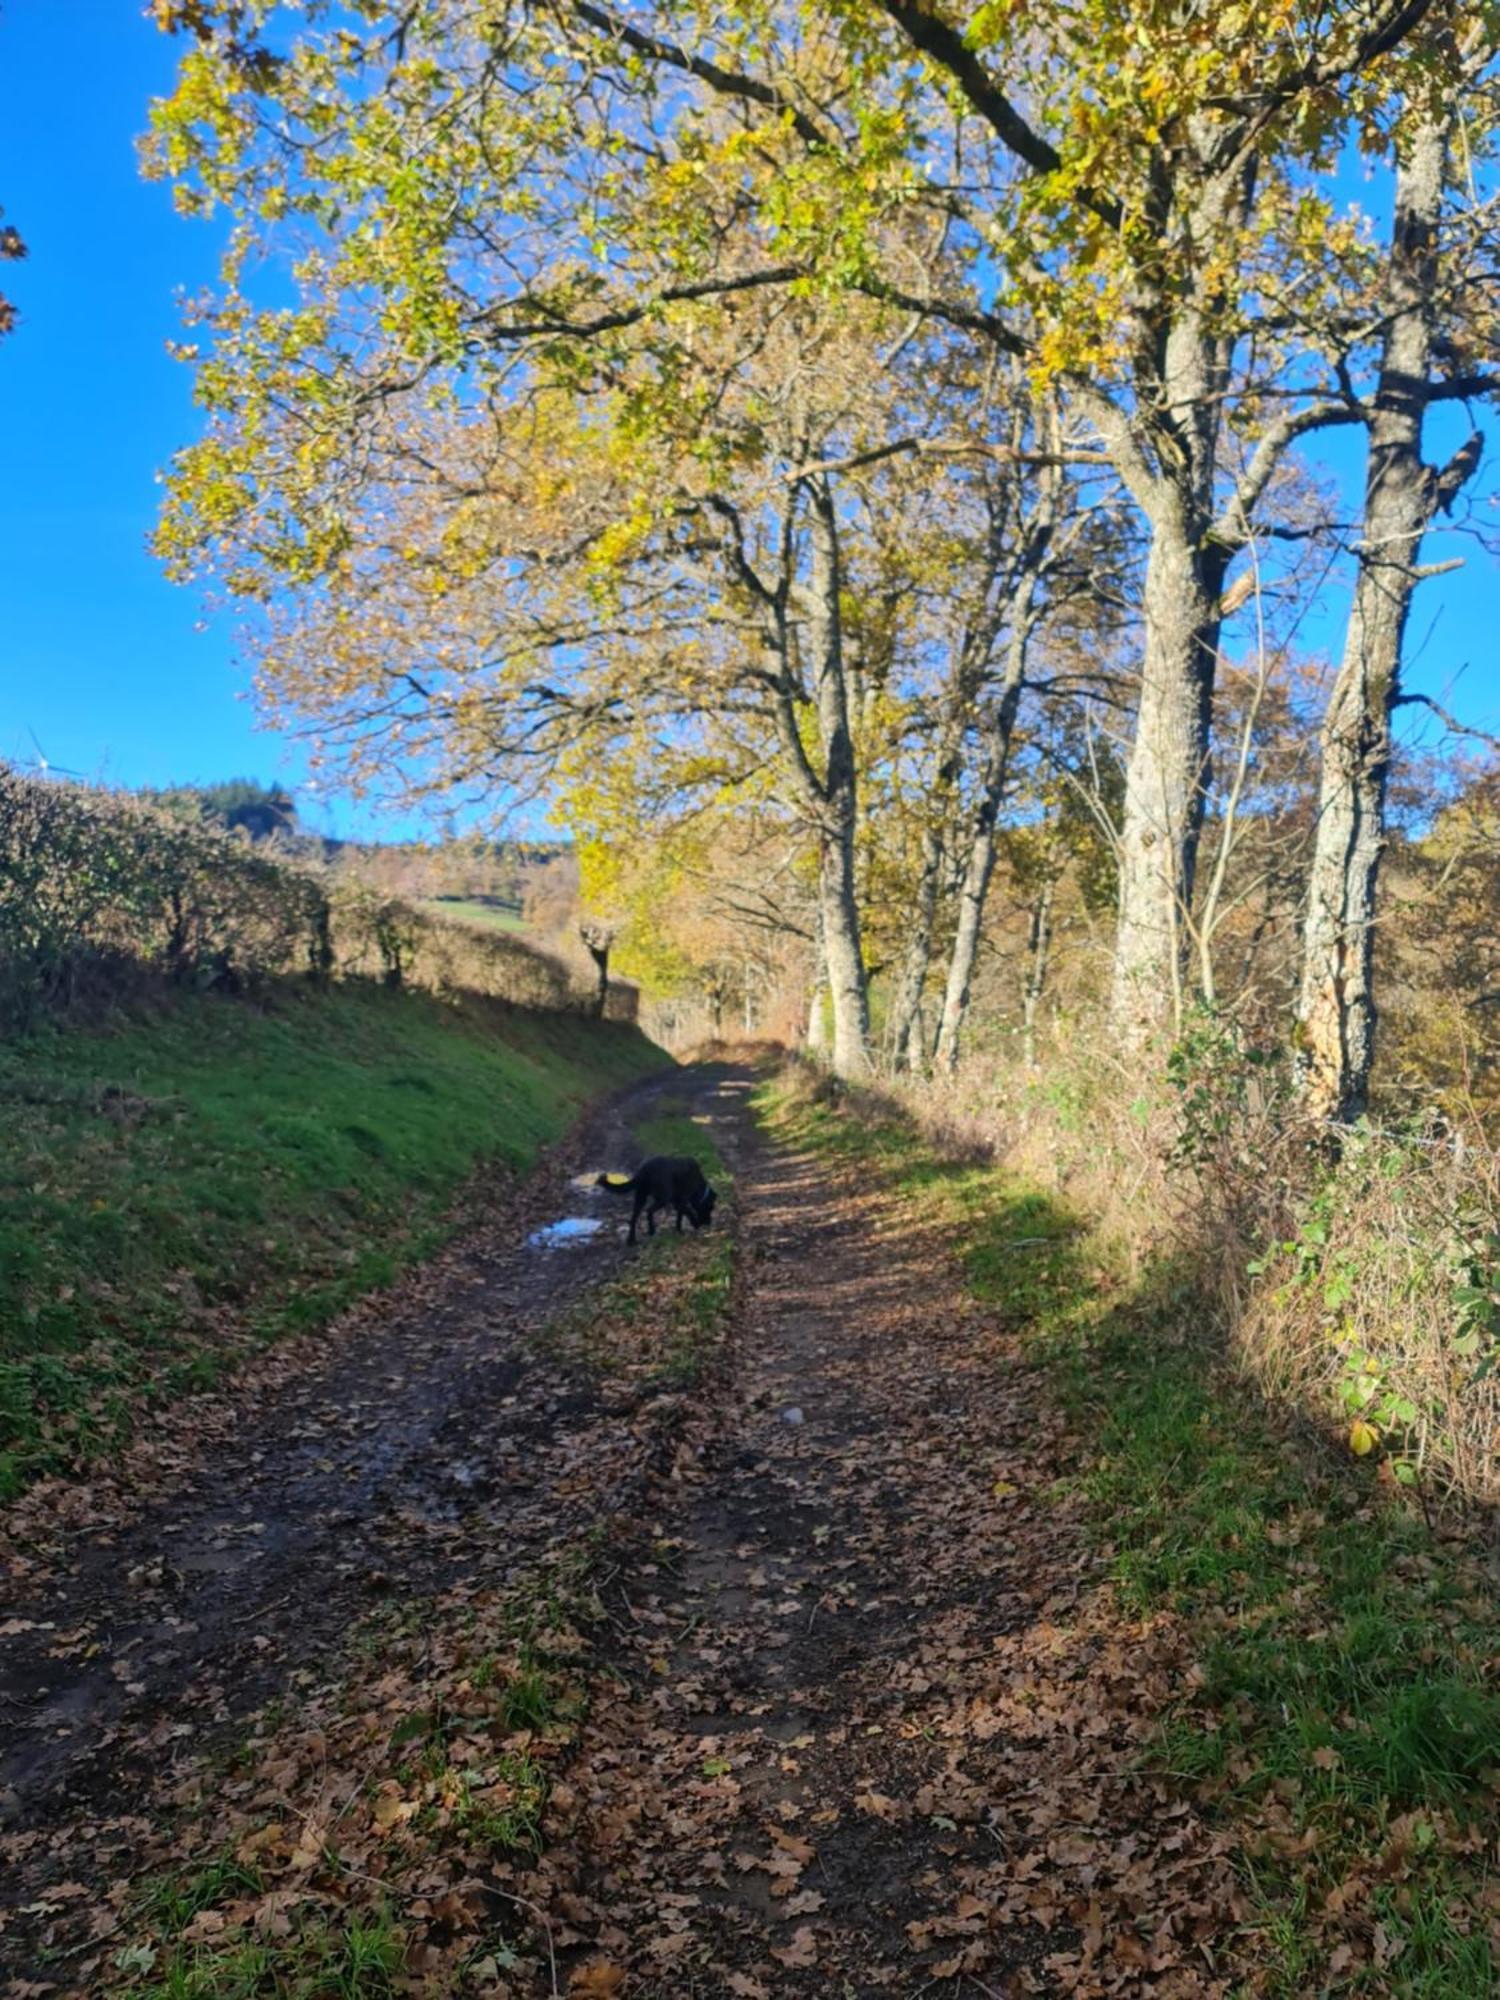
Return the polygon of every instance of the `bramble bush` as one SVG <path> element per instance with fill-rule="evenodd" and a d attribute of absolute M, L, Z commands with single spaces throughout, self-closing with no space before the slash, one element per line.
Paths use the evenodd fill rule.
<path fill-rule="evenodd" d="M 945 1158 L 987 1157 L 1089 1219 L 1089 1255 L 1137 1289 L 1166 1272 L 1180 1295 L 1176 1318 L 1275 1407 L 1303 1413 L 1422 1498 L 1494 1505 L 1500 1497 L 1500 1156 L 1479 1144 L 1461 1148 L 1430 1123 L 1386 1131 L 1364 1125 L 1339 1134 L 1337 1147 L 1300 1113 L 1290 1052 L 1261 1045 L 1231 1020 L 1202 1011 L 1187 1018 L 1155 1085 L 1096 1038 L 1072 1034 L 1035 1067 L 976 1052 L 955 1075 L 893 1078 L 886 1091 Z"/>

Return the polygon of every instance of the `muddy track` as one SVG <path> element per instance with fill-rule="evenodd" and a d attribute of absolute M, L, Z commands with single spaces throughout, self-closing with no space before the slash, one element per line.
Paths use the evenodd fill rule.
<path fill-rule="evenodd" d="M 533 1371 L 523 1338 L 621 1264 L 619 1204 L 571 1186 L 573 1176 L 639 1156 L 631 1129 L 669 1099 L 711 1100 L 724 1079 L 718 1069 L 657 1073 L 627 1088 L 586 1118 L 490 1222 L 384 1301 L 309 1347 L 322 1354 L 215 1440 L 189 1479 L 156 1497 L 124 1530 L 75 1542 L 67 1562 L 6 1599 L 0 1642 L 0 1821 L 35 1828 L 86 1806 L 114 1810 L 152 1751 L 223 1733 L 327 1652 L 340 1634 L 384 1595 L 436 1589 L 468 1559 L 449 1530 L 480 1512 L 501 1531 L 543 1492 L 547 1441 L 559 1429 L 589 1416 L 588 1399 Z M 540 1253 L 525 1241 L 530 1229 L 561 1214 L 598 1214 L 604 1229 L 567 1249 Z"/>
<path fill-rule="evenodd" d="M 413 1974 L 402 1990 L 507 1995 L 627 1992 L 631 2000 L 773 2000 L 800 1995 L 1227 1995 L 1239 1903 L 1227 1835 L 1201 1823 L 1140 1755 L 1188 1660 L 1168 1619 L 1149 1627 L 1123 1619 L 1092 1557 L 1069 1480 L 1077 1449 L 1013 1332 L 971 1300 L 941 1228 L 860 1177 L 757 1133 L 747 1110 L 748 1072 L 716 1065 L 649 1079 L 604 1106 L 523 1189 L 508 1216 L 436 1263 L 398 1309 L 291 1380 L 183 1483 L 110 1540 L 88 1545 L 23 1614 L 36 1628 L 8 1642 L 6 1772 L 29 1832 L 9 1837 L 17 1903 L 53 1883 L 38 1930 L 14 1926 L 43 1977 L 69 1958 L 65 1872 L 116 1882 L 120 1910 L 147 1837 L 190 1789 L 221 1807 L 234 1789 L 203 1759 L 273 1695 L 287 1695 L 287 1736 L 309 1743 L 296 1710 L 336 1707 L 353 1629 L 389 1596 L 394 1608 L 505 1580 L 515 1565 L 615 1518 L 641 1527 L 614 1567 L 588 1715 L 558 1772 L 544 1844 L 526 1863 L 489 1861 L 486 1890 L 461 1839 L 423 1861 L 455 1883 L 438 1930 L 409 1938 L 407 1966 L 469 1964 L 452 1910 L 472 1907 L 475 1937 L 504 1909 L 515 1975 Z M 733 1370 L 701 1394 L 692 1442 L 661 1445 L 625 1403 L 539 1356 L 527 1336 L 621 1265 L 620 1230 L 551 1256 L 524 1247 L 526 1231 L 578 1204 L 571 1176 L 634 1156 L 630 1132 L 666 1099 L 689 1100 L 733 1170 L 739 1247 Z"/>

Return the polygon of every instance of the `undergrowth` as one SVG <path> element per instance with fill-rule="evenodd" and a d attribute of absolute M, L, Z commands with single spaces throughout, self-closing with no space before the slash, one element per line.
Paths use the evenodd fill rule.
<path fill-rule="evenodd" d="M 1150 1754 L 1155 1766 L 1235 1826 L 1259 1917 L 1245 1949 L 1245 1990 L 1277 1996 L 1376 1994 L 1420 2000 L 1463 2000 L 1495 1991 L 1500 1965 L 1488 1931 L 1495 1893 L 1488 1831 L 1500 1782 L 1500 1690 L 1492 1679 L 1500 1632 L 1488 1581 L 1470 1545 L 1385 1485 L 1372 1465 L 1350 1459 L 1256 1392 L 1208 1331 L 1200 1276 L 1176 1258 L 1138 1270 L 1063 1202 L 996 1166 L 944 1161 L 888 1106 L 852 1103 L 794 1073 L 760 1089 L 757 1107 L 781 1137 L 852 1162 L 952 1225 L 974 1295 L 993 1304 L 1045 1366 L 1076 1437 L 1076 1479 L 1123 1610 L 1185 1618 L 1197 1644 L 1197 1681 L 1162 1720 Z"/>
<path fill-rule="evenodd" d="M 0 1115 L 7 1133 L 0 1170 L 0 1500 L 43 1471 L 62 1469 L 123 1440 L 134 1390 L 161 1401 L 210 1384 L 244 1348 L 324 1322 L 345 1304 L 432 1250 L 451 1228 L 454 1197 L 480 1162 L 525 1167 L 590 1097 L 663 1059 L 635 1030 L 475 1002 L 449 1006 L 426 996 L 347 986 L 325 994 L 289 993 L 264 1009 L 216 996 L 188 996 L 105 1031 L 51 1025 L 0 1048 Z"/>

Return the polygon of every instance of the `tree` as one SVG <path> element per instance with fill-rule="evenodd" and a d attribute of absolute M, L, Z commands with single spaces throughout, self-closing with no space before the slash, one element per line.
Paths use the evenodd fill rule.
<path fill-rule="evenodd" d="M 1369 442 L 1354 594 L 1342 660 L 1321 732 L 1321 783 L 1309 885 L 1298 1023 L 1303 1090 L 1308 1111 L 1318 1119 L 1346 1123 L 1365 1110 L 1377 1028 L 1373 942 L 1379 876 L 1385 844 L 1393 714 L 1402 701 L 1403 637 L 1415 588 L 1422 576 L 1421 545 L 1440 508 L 1449 513 L 1480 461 L 1483 436 L 1475 430 L 1439 470 L 1423 458 L 1424 421 L 1434 403 L 1500 393 L 1500 375 L 1445 365 L 1455 353 L 1449 335 L 1474 318 L 1470 260 L 1453 244 L 1454 225 L 1445 219 L 1449 146 L 1457 114 L 1451 103 L 1435 114 L 1421 99 L 1395 141 L 1398 154 L 1390 245 L 1372 315 L 1380 329 L 1374 387 L 1360 410 Z M 1480 304 L 1482 331 L 1492 334 L 1493 314 Z M 1457 235 L 1472 244 L 1473 217 Z"/>
<path fill-rule="evenodd" d="M 943 82 L 990 129 L 1014 164 L 1020 192 L 999 191 L 983 221 L 1040 328 L 1030 341 L 1011 316 L 984 323 L 986 336 L 1042 360 L 1094 415 L 1102 442 L 1145 515 L 1149 534 L 1140 697 L 1120 841 L 1120 901 L 1112 1011 L 1121 1030 L 1147 1030 L 1168 1016 L 1180 992 L 1199 841 L 1211 772 L 1210 722 L 1225 584 L 1278 467 L 1295 440 L 1320 426 L 1355 420 L 1343 396 L 1312 380 L 1300 390 L 1285 368 L 1301 343 L 1277 343 L 1263 293 L 1306 294 L 1306 274 L 1327 255 L 1327 208 L 1294 189 L 1292 169 L 1328 161 L 1347 127 L 1372 119 L 1429 7 L 1381 3 L 1342 9 L 1246 6 L 1211 16 L 1176 7 L 987 9 L 966 27 L 906 0 L 883 0 L 883 10 Z M 1019 95 L 1027 68 L 1064 79 L 1058 101 L 1028 118 Z M 1255 441 L 1236 477 L 1224 483 L 1223 443 L 1231 423 Z M 1249 337 L 1271 335 L 1274 383 L 1245 351 Z"/>
<path fill-rule="evenodd" d="M 1430 812 L 1433 784 L 1423 784 L 1420 820 L 1404 827 L 1395 811 L 1382 872 L 1382 917 L 1375 934 L 1376 975 L 1383 993 L 1381 1037 L 1394 1059 L 1381 1062 L 1382 1099 L 1407 1109 L 1413 1099 L 1425 1111 L 1436 1101 L 1460 1129 L 1477 1113 L 1488 1123 L 1500 1093 L 1500 786 L 1492 749 L 1480 764 L 1454 755 L 1450 744 L 1443 755 L 1449 795 L 1435 818 Z"/>
<path fill-rule="evenodd" d="M 883 315 L 841 325 L 806 301 L 752 302 L 730 338 L 683 338 L 666 358 L 647 347 L 617 353 L 616 380 L 577 415 L 571 390 L 531 388 L 520 405 L 498 404 L 477 427 L 439 420 L 387 435 L 386 465 L 401 452 L 420 475 L 398 488 L 388 473 L 376 518 L 351 530 L 350 564 L 268 625 L 259 685 L 285 709 L 385 769 L 405 758 L 423 791 L 468 782 L 522 789 L 536 783 L 588 813 L 607 770 L 613 809 L 627 822 L 643 804 L 678 793 L 704 794 L 771 768 L 814 843 L 834 994 L 836 1067 L 852 1076 L 868 1067 L 868 999 L 855 878 L 861 661 L 847 646 L 845 549 L 853 508 L 828 460 L 859 453 L 862 427 L 880 414 L 862 365 Z M 713 451 L 704 453 L 699 411 L 714 410 Z"/>
<path fill-rule="evenodd" d="M 579 935 L 595 968 L 596 986 L 591 1005 L 591 1012 L 597 1019 L 604 1016 L 608 1000 L 610 954 L 617 933 L 615 924 L 604 918 L 585 916 L 578 924 Z"/>
<path fill-rule="evenodd" d="M 157 110 L 153 158 L 193 208 L 227 201 L 240 220 L 200 382 L 215 425 L 176 468 L 164 546 L 184 569 L 212 555 L 246 588 L 314 585 L 347 556 L 351 513 L 378 500 L 395 409 L 531 393 L 541 379 L 594 391 L 616 380 L 630 338 L 649 343 L 666 380 L 693 327 L 730 324 L 750 300 L 779 291 L 878 301 L 1060 386 L 1089 422 L 1148 526 L 1140 694 L 1121 834 L 1114 1014 L 1122 1032 L 1145 1033 L 1169 1018 L 1179 996 L 1210 766 L 1210 721 L 1225 585 L 1288 451 L 1318 426 L 1358 420 L 1318 341 L 1340 304 L 1327 283 L 1330 243 L 1351 232 L 1311 183 L 1351 134 L 1372 132 L 1409 77 L 1440 92 L 1454 75 L 1432 0 L 1259 0 L 1214 14 L 1178 4 L 985 7 L 968 19 L 898 0 L 820 15 L 734 6 L 709 18 L 683 0 L 662 0 L 644 20 L 583 0 L 523 12 L 446 0 L 352 24 L 342 9 L 311 0 L 300 32 L 273 49 L 277 9 L 164 0 L 162 15 L 195 38 L 174 99 Z M 826 949 L 850 1050 L 862 1047 L 848 834 L 857 810 L 837 703 L 846 679 L 835 620 L 807 620 L 810 684 L 821 718 Z M 300 223 L 311 232 L 295 305 L 256 312 L 240 289 L 251 245 Z M 815 600 L 839 574 L 838 502 L 810 461 L 797 473 Z"/>
<path fill-rule="evenodd" d="M 243 829 L 254 841 L 295 832 L 297 816 L 295 802 L 284 789 L 241 778 L 209 785 L 185 787 L 152 796 L 155 803 L 216 822 L 231 830 Z"/>
<path fill-rule="evenodd" d="M 940 630 L 934 674 L 921 692 L 919 749 L 904 777 L 921 806 L 920 860 L 902 929 L 905 941 L 887 1022 L 887 1048 L 894 1065 L 923 1058 L 918 1022 L 932 961 L 940 901 L 956 875 L 957 905 L 933 1051 L 944 1068 L 954 1067 L 981 935 L 1013 737 L 1028 689 L 1027 666 L 1041 632 L 1100 622 L 1121 593 L 1119 572 L 1129 561 L 1117 485 L 1100 474 L 1055 394 L 1030 394 L 1019 366 L 989 370 L 953 430 L 973 439 L 962 479 L 927 480 L 932 558 L 911 572 L 910 590 L 931 600 Z"/>

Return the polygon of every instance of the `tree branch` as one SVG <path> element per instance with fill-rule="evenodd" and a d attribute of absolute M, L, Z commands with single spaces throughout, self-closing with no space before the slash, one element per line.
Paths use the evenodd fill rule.
<path fill-rule="evenodd" d="M 1500 395 L 1500 373 L 1475 373 L 1434 382 L 1426 386 L 1425 397 L 1428 402 L 1441 402 L 1472 399 Z"/>
<path fill-rule="evenodd" d="M 801 265 L 787 264 L 737 276 L 703 280 L 668 287 L 634 305 L 614 309 L 587 320 L 570 320 L 560 313 L 548 314 L 545 306 L 533 301 L 515 301 L 502 308 L 490 308 L 472 324 L 484 324 L 503 310 L 517 310 L 524 303 L 547 316 L 537 321 L 503 325 L 494 329 L 490 339 L 498 341 L 561 335 L 587 339 L 639 323 L 661 306 L 790 283 L 806 273 Z"/>
<path fill-rule="evenodd" d="M 694 55 L 679 45 L 635 27 L 589 0 L 568 0 L 573 13 L 594 28 L 638 54 L 698 78 L 720 94 L 759 104 L 786 118 L 806 144 L 819 151 L 837 150 L 837 141 L 830 138 L 816 122 L 769 83 L 745 73 L 724 68 L 707 57 Z"/>
<path fill-rule="evenodd" d="M 986 122 L 1010 152 L 1036 174 L 1053 174 L 1063 167 L 1062 155 L 1020 115 L 957 29 L 914 0 L 878 0 L 882 10 L 895 22 L 910 43 L 959 85 L 972 109 Z M 1084 189 L 1078 195 L 1084 205 L 1113 229 L 1120 229 L 1124 210 L 1115 199 Z"/>
<path fill-rule="evenodd" d="M 1236 487 L 1233 497 L 1210 531 L 1210 539 L 1222 547 L 1237 551 L 1246 545 L 1254 511 L 1287 450 L 1300 437 L 1316 429 L 1368 421 L 1368 413 L 1362 403 L 1340 400 L 1314 403 L 1286 413 L 1266 429 Z"/>

